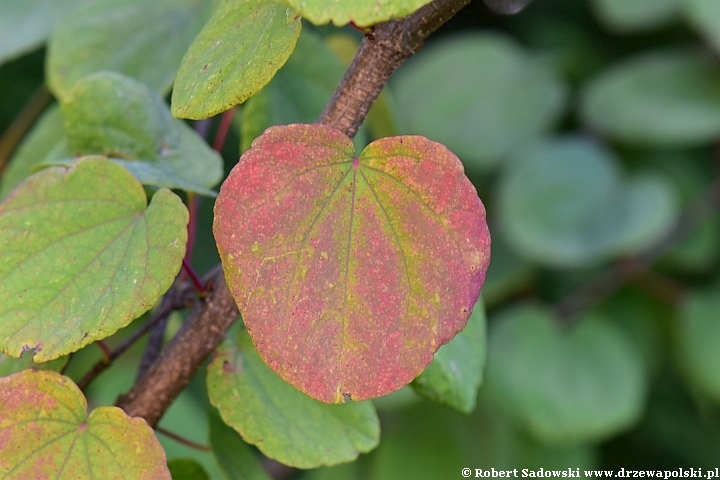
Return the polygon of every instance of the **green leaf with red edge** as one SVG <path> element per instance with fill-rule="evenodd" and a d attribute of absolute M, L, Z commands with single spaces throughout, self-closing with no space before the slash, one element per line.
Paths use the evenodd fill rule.
<path fill-rule="evenodd" d="M 409 15 L 432 1 L 430 0 L 359 0 L 349 1 L 327 0 L 280 0 L 299 12 L 303 17 L 317 25 L 325 24 L 331 21 L 338 27 L 352 22 L 359 26 L 368 26 L 392 19 Z"/>
<path fill-rule="evenodd" d="M 88 414 L 86 400 L 79 388 L 68 378 L 51 371 L 26 370 L 0 379 L 0 478 L 58 478 L 87 479 L 171 479 L 164 452 L 152 430 L 143 419 L 129 417 L 118 407 L 99 407 Z"/>
<path fill-rule="evenodd" d="M 18 358 L 24 350 L 35 348 L 34 361 L 44 362 L 77 350 L 94 341 L 111 335 L 148 310 L 170 286 L 181 265 L 187 237 L 188 212 L 179 197 L 167 189 L 156 191 L 149 205 L 142 186 L 127 170 L 101 157 L 84 157 L 69 167 L 52 167 L 33 175 L 20 184 L 0 206 L 0 289 L 0 351 Z"/>
<path fill-rule="evenodd" d="M 483 205 L 455 155 L 441 145 L 422 137 L 392 137 L 373 142 L 355 159 L 352 141 L 340 131 L 321 125 L 294 125 L 269 128 L 243 156 L 223 185 L 215 206 L 214 232 L 229 285 L 260 355 L 282 378 L 314 398 L 327 402 L 369 399 L 397 390 L 421 373 L 437 349 L 464 328 L 483 282 L 489 259 L 489 238 Z"/>

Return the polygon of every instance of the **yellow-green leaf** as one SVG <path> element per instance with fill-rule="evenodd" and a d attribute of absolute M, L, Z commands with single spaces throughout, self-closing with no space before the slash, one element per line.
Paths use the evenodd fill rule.
<path fill-rule="evenodd" d="M 170 286 L 179 269 L 185 250 L 188 213 L 178 196 L 164 188 L 155 193 L 149 206 L 142 185 L 125 169 L 103 158 L 83 158 L 69 167 L 52 167 L 29 177 L 0 205 L 0 277 L 0 340 L 2 352 L 17 357 L 25 350 L 36 349 L 35 361 L 47 361 L 79 349 L 85 345 L 113 334 L 149 309 Z"/>

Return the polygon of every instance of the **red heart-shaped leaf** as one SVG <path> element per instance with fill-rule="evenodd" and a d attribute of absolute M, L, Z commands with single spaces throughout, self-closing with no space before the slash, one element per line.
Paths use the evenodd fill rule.
<path fill-rule="evenodd" d="M 317 400 L 337 403 L 348 399 L 363 400 L 392 392 L 413 380 L 432 359 L 434 352 L 465 326 L 485 277 L 489 259 L 490 240 L 482 204 L 456 156 L 440 144 L 418 136 L 384 138 L 370 144 L 357 159 L 350 139 L 339 131 L 323 125 L 292 125 L 269 128 L 243 156 L 223 185 L 215 206 L 214 232 L 229 285 L 257 349 L 267 364 L 287 381 Z"/>

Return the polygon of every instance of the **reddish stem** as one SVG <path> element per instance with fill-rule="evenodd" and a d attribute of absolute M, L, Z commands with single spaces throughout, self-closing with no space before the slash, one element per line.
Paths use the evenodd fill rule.
<path fill-rule="evenodd" d="M 32 127 L 48 105 L 52 100 L 52 95 L 44 84 L 36 90 L 6 130 L 0 137 L 0 175 L 2 174 L 10 157 L 18 145 Z"/>
<path fill-rule="evenodd" d="M 358 25 L 353 21 L 351 20 L 349 23 L 350 25 L 358 31 L 365 35 L 369 32 L 371 27 L 362 27 Z"/>
<path fill-rule="evenodd" d="M 232 121 L 238 107 L 234 107 L 229 110 L 225 111 L 222 115 L 221 119 L 216 135 L 213 145 L 213 149 L 220 154 L 224 146 Z"/>
<path fill-rule="evenodd" d="M 197 228 L 197 221 L 200 197 L 197 197 L 193 192 L 188 192 L 187 196 L 188 204 L 189 220 L 187 230 L 188 238 L 186 244 L 186 253 L 184 258 L 188 263 L 192 260 L 192 255 L 196 238 Z"/>
<path fill-rule="evenodd" d="M 96 343 L 103 353 L 103 358 L 102 362 L 107 365 L 108 365 L 112 362 L 113 358 L 113 354 L 112 352 L 105 342 L 99 339 Z"/>
<path fill-rule="evenodd" d="M 184 445 L 197 450 L 207 452 L 212 450 L 209 446 L 201 444 L 185 438 L 173 432 L 167 430 L 159 426 L 155 426 L 155 431 Z"/>
<path fill-rule="evenodd" d="M 204 287 L 198 275 L 192 268 L 187 260 L 183 259 L 182 264 L 185 271 L 189 277 L 197 293 L 200 298 L 205 298 L 206 292 Z"/>

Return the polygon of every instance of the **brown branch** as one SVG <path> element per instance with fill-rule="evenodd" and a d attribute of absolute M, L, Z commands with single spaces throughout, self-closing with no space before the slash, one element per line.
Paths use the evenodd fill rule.
<path fill-rule="evenodd" d="M 218 153 L 222 153 L 223 148 L 234 117 L 238 109 L 237 107 L 233 107 L 222 114 L 221 119 L 212 148 Z"/>
<path fill-rule="evenodd" d="M 157 323 L 167 316 L 171 311 L 183 308 L 194 293 L 193 287 L 187 283 L 177 284 L 176 282 L 165 295 L 159 308 L 145 324 L 136 330 L 130 335 L 111 352 L 109 356 L 109 362 L 104 358 L 95 364 L 91 370 L 77 383 L 78 387 L 83 390 L 106 369 L 111 365 L 114 360 L 122 354 Z M 165 299 L 175 299 L 174 303 Z"/>
<path fill-rule="evenodd" d="M 223 340 L 225 333 L 238 316 L 237 307 L 227 287 L 222 270 L 217 268 L 204 278 L 208 294 L 207 298 L 199 301 L 179 332 L 161 353 L 157 360 L 135 384 L 129 393 L 119 398 L 117 404 L 133 417 L 143 417 L 153 428 L 174 400 L 186 386 L 207 357 Z"/>
<path fill-rule="evenodd" d="M 193 449 L 200 451 L 208 452 L 212 450 L 210 446 L 198 443 L 184 437 L 171 431 L 165 429 L 159 426 L 155 426 L 155 431 L 181 444 Z"/>
<path fill-rule="evenodd" d="M 436 0 L 409 16 L 374 26 L 364 38 L 358 52 L 336 91 L 317 122 L 336 128 L 350 137 L 354 137 L 372 105 L 394 71 L 420 48 L 426 38 L 467 4 L 471 0 Z"/>
<path fill-rule="evenodd" d="M 160 317 L 150 330 L 146 346 L 138 368 L 137 379 L 141 378 L 158 358 L 162 349 L 163 343 L 165 339 L 165 334 L 169 320 L 170 312 L 168 312 Z"/>
<path fill-rule="evenodd" d="M 384 23 L 373 27 L 363 42 L 353 62 L 318 122 L 337 128 L 353 138 L 369 109 L 393 72 L 422 45 L 425 38 L 467 4 L 471 0 L 436 0 L 408 17 Z M 220 344 L 227 330 L 238 316 L 237 307 L 228 289 L 221 269 L 217 267 L 209 276 L 213 281 L 206 298 L 198 303 L 180 331 L 146 373 L 136 383 L 128 394 L 119 398 L 117 404 L 131 416 L 144 418 L 151 426 L 155 426 L 177 395 L 184 389 L 207 356 Z"/>
<path fill-rule="evenodd" d="M 170 290 L 164 295 L 157 313 L 154 317 L 151 323 L 150 333 L 148 338 L 148 342 L 143 353 L 138 371 L 137 379 L 141 378 L 159 357 L 164 339 L 166 327 L 171 313 L 187 305 L 191 301 L 192 297 L 188 284 L 180 281 L 181 275 L 179 274 Z M 147 324 L 144 328 L 148 328 Z"/>

